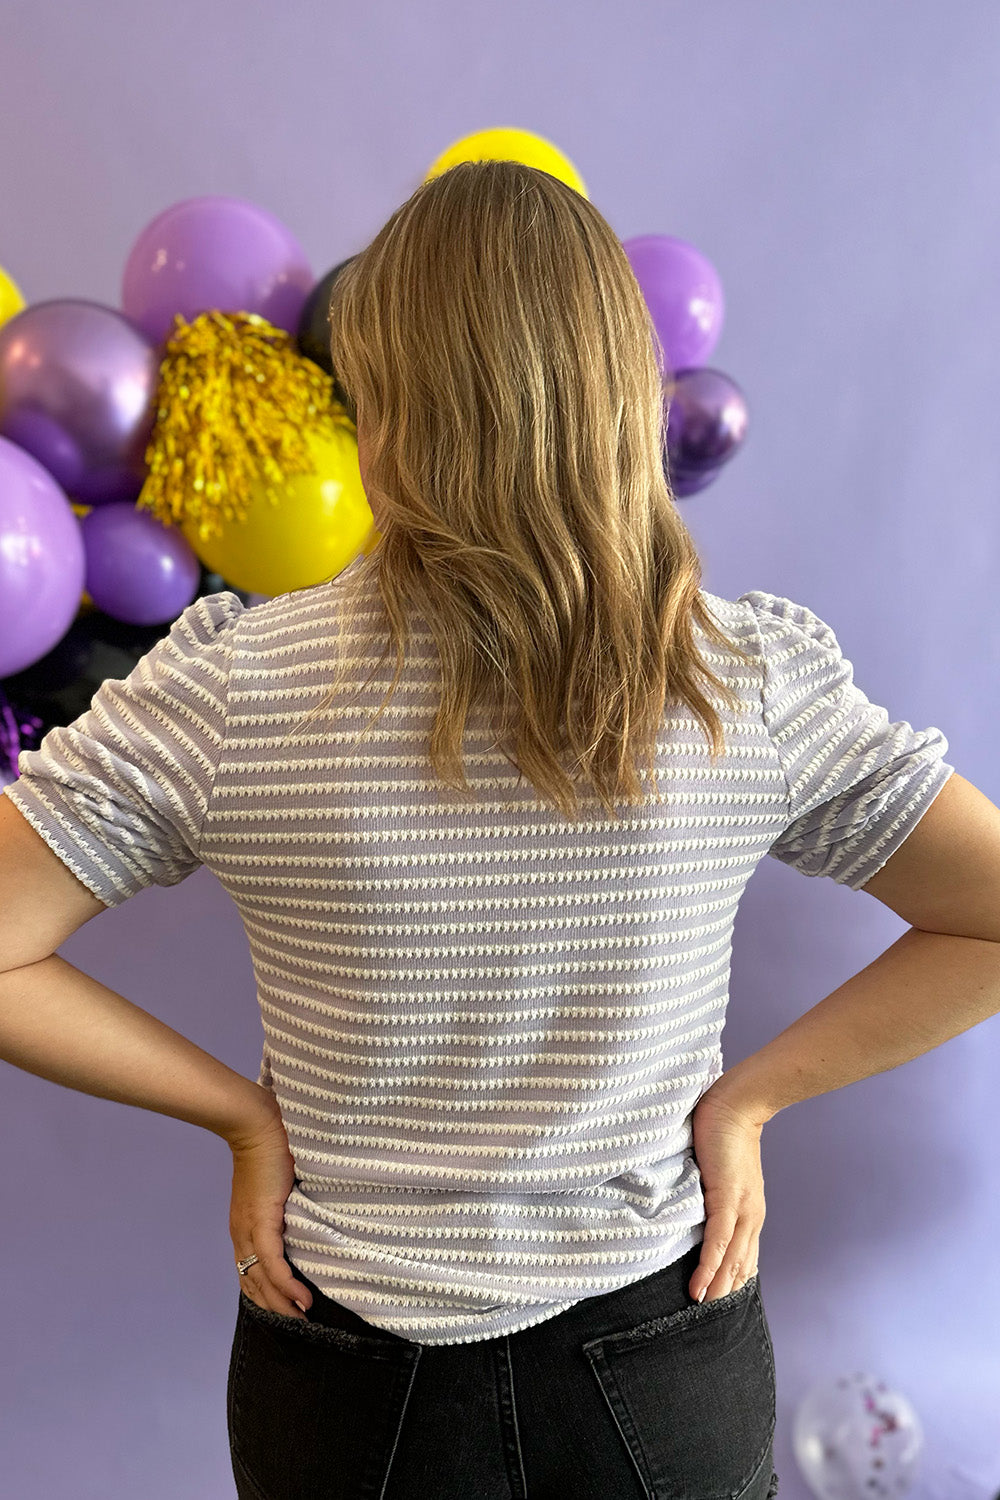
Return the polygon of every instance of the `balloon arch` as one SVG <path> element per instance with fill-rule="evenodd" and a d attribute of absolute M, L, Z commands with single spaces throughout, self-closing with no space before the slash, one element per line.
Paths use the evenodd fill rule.
<path fill-rule="evenodd" d="M 16 778 L 19 750 L 35 748 L 49 728 L 78 717 L 107 676 L 125 676 L 196 596 L 222 589 L 273 596 L 331 579 L 376 545 L 379 535 L 362 486 L 351 406 L 332 366 L 326 324 L 330 292 L 348 257 L 317 281 L 295 236 L 267 210 L 234 197 L 202 196 L 173 203 L 143 228 L 125 260 L 120 309 L 73 297 L 28 304 L 14 281 L 0 270 L 0 787 Z M 705 364 L 721 334 L 725 306 L 719 276 L 703 254 L 680 238 L 650 233 L 623 242 L 664 351 L 665 466 L 675 497 L 688 497 L 710 485 L 744 441 L 747 423 L 746 401 L 734 380 Z M 424 181 L 465 160 L 512 159 L 555 175 L 586 197 L 586 186 L 571 162 L 551 143 L 528 131 L 502 128 L 464 136 L 434 161 Z"/>

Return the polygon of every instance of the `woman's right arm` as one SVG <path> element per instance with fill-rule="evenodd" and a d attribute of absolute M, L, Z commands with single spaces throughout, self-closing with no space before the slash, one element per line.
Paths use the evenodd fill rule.
<path fill-rule="evenodd" d="M 884 866 L 862 888 L 912 925 L 892 946 L 759 1050 L 729 1070 L 708 1090 L 761 1125 L 786 1106 L 901 1065 L 1000 1012 L 1000 810 L 978 789 L 955 772 Z"/>
<path fill-rule="evenodd" d="M 789 1105 L 901 1065 L 1000 1012 L 1000 810 L 958 773 L 951 775 L 917 823 L 879 871 L 861 887 L 912 925 L 892 946 L 764 1046 L 723 1074 L 700 1098 L 693 1114 L 694 1151 L 701 1175 L 707 1216 L 702 1254 L 690 1284 L 691 1296 L 716 1300 L 755 1272 L 765 1206 L 759 1142 L 764 1124 Z"/>

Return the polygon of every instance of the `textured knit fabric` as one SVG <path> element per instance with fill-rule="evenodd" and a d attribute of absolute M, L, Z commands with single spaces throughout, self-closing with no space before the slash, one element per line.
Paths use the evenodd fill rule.
<path fill-rule="evenodd" d="M 364 687 L 379 652 L 340 631 L 335 587 L 324 583 L 248 608 L 230 591 L 196 599 L 125 679 L 103 682 L 87 712 L 22 753 L 7 795 L 77 877 L 109 907 L 152 884 L 174 885 L 204 863 L 237 905 L 250 945 L 265 1039 L 258 1081 L 277 1095 L 298 1179 L 285 1207 L 285 1251 L 322 1291 L 375 1325 L 424 1344 L 459 1343 L 517 1331 L 669 1265 L 702 1239 L 706 1211 L 690 1131 L 693 1106 L 721 1073 L 733 925 L 742 891 L 764 855 L 858 890 L 898 848 L 953 772 L 942 731 L 893 720 L 861 692 L 831 628 L 802 604 L 755 590 L 732 602 L 702 591 L 717 622 L 752 658 L 749 666 L 694 632 L 709 665 L 741 695 L 735 713 L 718 700 L 727 746 L 713 766 L 702 727 L 686 707 L 667 711 L 658 745 L 659 792 L 611 821 L 595 797 L 575 825 L 545 803 L 498 748 L 481 712 L 471 716 L 464 745 L 473 801 L 437 781 L 426 757 L 439 680 L 433 637 L 416 619 L 405 673 L 382 719 L 358 740 L 395 670 L 394 653 Z M 293 739 L 289 732 L 326 692 L 338 651 L 351 656 L 350 689 Z M 368 619 L 381 607 L 373 584 Z"/>

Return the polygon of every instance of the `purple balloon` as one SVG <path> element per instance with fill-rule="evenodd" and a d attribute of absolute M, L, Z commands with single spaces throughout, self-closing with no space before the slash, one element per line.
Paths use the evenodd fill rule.
<path fill-rule="evenodd" d="M 124 503 L 94 509 L 79 522 L 85 553 L 85 588 L 97 608 L 116 619 L 139 626 L 171 621 L 196 597 L 201 577 L 200 561 L 179 529 L 163 524 L 148 512 Z"/>
<path fill-rule="evenodd" d="M 174 315 L 179 313 L 189 322 L 204 311 L 257 313 L 281 329 L 296 334 L 303 306 L 315 280 L 303 250 L 288 229 L 269 212 L 241 199 L 216 195 L 184 199 L 163 211 L 140 233 L 128 256 L 123 276 L 122 309 L 155 343 L 165 340 L 174 330 Z"/>
<path fill-rule="evenodd" d="M 746 400 L 739 386 L 723 372 L 705 367 L 679 371 L 672 384 L 665 381 L 664 400 L 668 413 L 666 428 L 666 449 L 671 472 L 701 473 L 719 468 L 731 459 L 745 438 L 748 420 Z"/>
<path fill-rule="evenodd" d="M 120 312 L 97 303 L 78 299 L 62 299 L 32 304 L 0 326 L 0 433 L 42 462 L 65 492 L 80 503 L 92 506 L 138 498 L 146 476 L 145 451 L 153 429 L 159 365 L 155 348 Z"/>
<path fill-rule="evenodd" d="M 626 239 L 623 245 L 648 307 L 654 326 L 663 346 L 666 365 L 672 371 L 703 364 L 715 347 L 721 334 L 724 318 L 724 300 L 721 282 L 712 263 L 690 243 L 675 237 L 653 234 Z"/>
<path fill-rule="evenodd" d="M 48 653 L 65 636 L 79 609 L 84 583 L 84 550 L 78 521 L 67 497 L 46 468 L 16 444 L 0 436 L 0 679 L 20 672 Z"/>
<path fill-rule="evenodd" d="M 685 470 L 666 465 L 667 478 L 675 498 L 680 499 L 689 497 L 708 487 L 715 481 L 723 466 L 714 467 L 700 472 Z"/>

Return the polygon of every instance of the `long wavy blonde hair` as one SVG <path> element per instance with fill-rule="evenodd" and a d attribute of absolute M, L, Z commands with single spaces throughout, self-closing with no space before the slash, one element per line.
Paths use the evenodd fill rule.
<path fill-rule="evenodd" d="M 410 638 L 408 611 L 420 613 L 433 636 L 440 660 L 440 701 L 428 745 L 431 768 L 443 782 L 469 795 L 461 746 L 469 709 L 487 704 L 502 714 L 498 745 L 507 759 L 569 820 L 582 812 L 573 778 L 588 776 L 609 817 L 618 822 L 616 804 L 648 798 L 634 763 L 642 756 L 656 796 L 656 742 L 668 704 L 685 702 L 704 728 L 714 760 L 725 749 L 721 720 L 698 681 L 711 683 L 735 710 L 741 700 L 701 659 L 693 638 L 693 620 L 715 644 L 750 660 L 719 628 L 700 597 L 701 564 L 665 476 L 663 350 L 621 242 L 591 202 L 551 174 L 510 160 L 464 162 L 423 183 L 333 282 L 329 314 L 332 362 L 346 409 L 365 445 L 367 494 L 380 534 L 374 548 L 331 582 L 344 590 L 343 630 L 355 634 L 367 580 L 375 574 L 390 633 L 369 682 L 395 647 L 396 673 L 368 730 L 383 713 L 400 679 Z M 326 708 L 341 684 L 350 654 L 343 652 L 332 689 L 306 719 Z"/>

